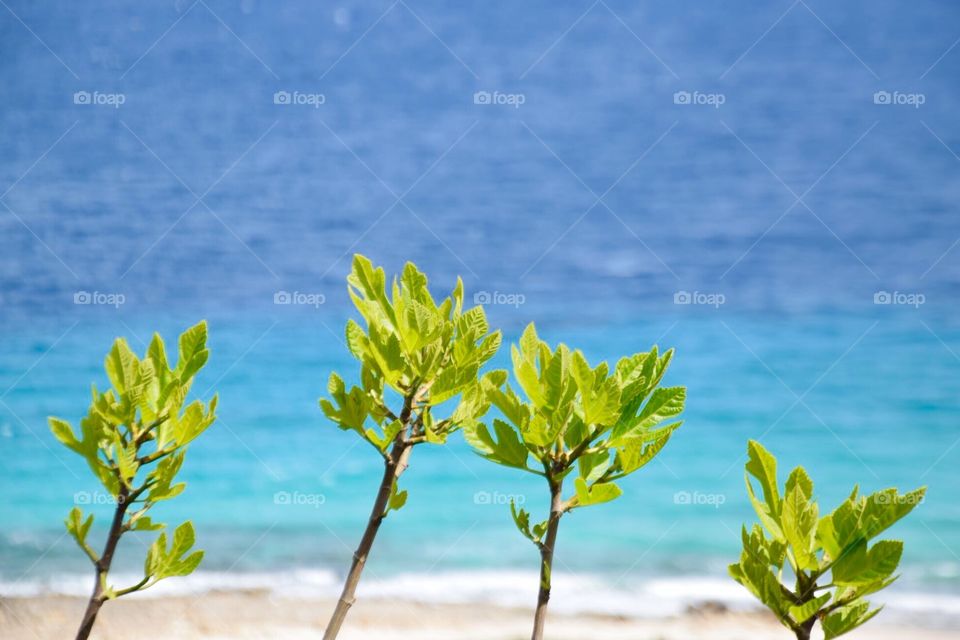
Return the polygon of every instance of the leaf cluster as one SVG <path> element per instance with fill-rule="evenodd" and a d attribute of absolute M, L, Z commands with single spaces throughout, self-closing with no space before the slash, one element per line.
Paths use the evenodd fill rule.
<path fill-rule="evenodd" d="M 461 426 L 472 423 L 487 411 L 489 404 L 482 390 L 505 376 L 503 372 L 493 372 L 481 377 L 478 371 L 498 350 L 502 338 L 499 330 L 491 333 L 482 306 L 464 310 L 463 284 L 459 277 L 451 294 L 438 304 L 429 292 L 427 277 L 411 263 L 406 264 L 399 279 L 394 276 L 388 293 L 386 272 L 363 256 L 356 254 L 348 281 L 348 291 L 366 326 L 351 319 L 346 324 L 346 341 L 351 354 L 361 363 L 360 384 L 349 388 L 338 374 L 331 373 L 327 388 L 329 397 L 319 401 L 324 414 L 342 429 L 354 432 L 387 458 L 392 443 L 408 446 L 424 442 L 441 444 Z M 458 402 L 450 414 L 442 419 L 433 415 L 433 408 L 459 396 Z M 388 398 L 391 393 L 402 399 L 400 408 L 390 408 Z"/>
<path fill-rule="evenodd" d="M 871 609 L 866 597 L 892 584 L 904 545 L 898 540 L 871 541 L 920 503 L 925 493 L 925 487 L 902 495 L 893 487 L 863 497 L 856 489 L 831 513 L 820 516 L 819 507 L 813 496 L 813 484 L 803 467 L 796 467 L 788 476 L 782 495 L 778 487 L 776 458 L 757 442 L 749 441 L 745 476 L 748 494 L 760 521 L 749 531 L 744 527 L 742 533 L 743 550 L 739 562 L 728 567 L 730 574 L 773 612 L 784 625 L 799 634 L 807 634 L 816 620 L 821 622 L 826 640 L 837 637 L 861 625 L 879 612 L 880 608 Z M 796 580 L 792 589 L 784 583 L 784 569 L 789 569 Z M 760 486 L 760 494 L 755 490 L 753 480 Z"/>
<path fill-rule="evenodd" d="M 65 446 L 82 457 L 107 491 L 117 502 L 116 508 L 123 518 L 117 536 L 129 531 L 152 531 L 164 529 L 165 525 L 151 520 L 147 513 L 156 503 L 173 498 L 184 490 L 186 484 L 175 481 L 185 457 L 187 446 L 214 422 L 217 399 L 215 395 L 206 406 L 199 399 L 187 404 L 186 400 L 195 377 L 208 359 L 206 322 L 201 322 L 185 331 L 179 338 L 176 365 L 169 364 L 164 342 L 158 334 L 154 335 L 143 358 L 138 358 L 123 338 L 117 338 L 104 361 L 111 388 L 103 392 L 92 386 L 92 401 L 78 433 L 70 423 L 55 417 L 49 418 L 50 427 L 55 437 Z M 189 521 L 176 528 L 169 548 L 163 532 L 148 550 L 142 583 L 117 591 L 104 585 L 105 597 L 113 597 L 146 587 L 165 577 L 190 574 L 202 560 L 202 550 L 187 554 L 194 543 L 194 530 Z M 79 507 L 74 507 L 66 520 L 67 530 L 96 566 L 102 569 L 103 560 L 86 541 L 95 516 L 85 516 Z"/>
<path fill-rule="evenodd" d="M 563 511 L 613 500 L 623 493 L 616 481 L 645 466 L 664 447 L 681 422 L 670 420 L 682 412 L 685 401 L 685 387 L 658 387 L 674 354 L 672 349 L 660 355 L 657 348 L 620 359 L 612 369 L 604 361 L 593 368 L 581 352 L 561 344 L 553 348 L 539 338 L 532 322 L 512 349 L 513 376 L 522 395 L 508 383 L 486 386 L 487 398 L 505 418 L 492 420 L 492 432 L 484 423 L 476 422 L 464 427 L 464 436 L 480 455 L 496 463 L 544 476 L 554 488 L 575 470 L 574 494 L 563 502 Z M 522 534 L 539 545 L 546 528 L 544 523 L 530 527 L 528 513 L 512 507 L 515 523 Z"/>

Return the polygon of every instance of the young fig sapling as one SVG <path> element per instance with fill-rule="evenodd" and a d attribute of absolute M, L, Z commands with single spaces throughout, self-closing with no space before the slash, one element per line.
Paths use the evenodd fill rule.
<path fill-rule="evenodd" d="M 206 322 L 201 322 L 180 335 L 176 367 L 168 364 L 164 343 L 159 335 L 155 334 L 143 359 L 137 357 L 123 338 L 117 338 L 104 364 L 112 388 L 102 393 L 94 385 L 88 414 L 81 420 L 79 436 L 68 422 L 54 417 L 49 418 L 51 430 L 60 443 L 84 458 L 116 505 L 102 551 L 98 554 L 87 540 L 95 517 L 75 506 L 66 520 L 66 529 L 95 566 L 94 586 L 76 638 L 84 640 L 90 635 L 100 609 L 106 601 L 148 588 L 164 578 L 189 575 L 199 565 L 204 551 L 191 551 L 195 540 L 193 525 L 189 520 L 176 527 L 169 542 L 165 531 L 161 533 L 147 550 L 143 579 L 131 586 L 117 589 L 109 583 L 109 572 L 120 539 L 127 532 L 165 530 L 166 525 L 152 520 L 147 513 L 156 503 L 173 498 L 184 490 L 186 484 L 173 482 L 183 463 L 188 445 L 214 422 L 217 397 L 213 397 L 206 406 L 198 399 L 184 407 L 193 380 L 208 359 Z"/>
<path fill-rule="evenodd" d="M 686 391 L 684 387 L 658 387 L 672 357 L 672 350 L 659 355 L 657 348 L 620 359 L 612 371 L 605 362 L 591 368 L 583 354 L 562 344 L 553 349 L 538 337 L 534 325 L 530 323 L 512 352 L 514 378 L 527 399 L 523 398 L 509 386 L 486 385 L 487 398 L 506 418 L 493 420 L 493 435 L 483 423 L 475 422 L 464 427 L 464 436 L 480 455 L 501 465 L 513 467 L 544 477 L 550 492 L 549 518 L 531 526 L 529 513 L 511 504 L 512 516 L 519 531 L 536 545 L 540 553 L 540 583 L 532 639 L 542 639 L 550 592 L 554 553 L 561 516 L 572 510 L 613 500 L 623 493 L 616 482 L 647 464 L 661 451 L 681 422 L 663 423 L 683 412 Z M 565 479 L 573 473 L 573 496 L 563 497 Z"/>
<path fill-rule="evenodd" d="M 782 496 L 778 488 L 776 459 L 759 442 L 748 442 L 748 460 L 745 473 L 747 492 L 760 521 L 749 532 L 744 525 L 742 532 L 743 548 L 739 562 L 729 566 L 730 575 L 772 611 L 783 625 L 792 631 L 798 640 L 808 640 L 817 621 L 821 624 L 825 640 L 831 640 L 860 626 L 879 612 L 881 607 L 873 609 L 865 598 L 891 584 L 902 554 L 903 542 L 894 540 L 880 540 L 868 546 L 869 542 L 912 510 L 924 497 L 925 487 L 901 495 L 894 487 L 865 496 L 859 495 L 857 487 L 834 511 L 821 517 L 818 504 L 813 497 L 813 484 L 803 467 L 797 467 L 789 474 Z M 793 579 L 793 587 L 784 582 L 785 569 Z M 759 496 L 753 488 L 754 479 L 763 491 Z"/>
<path fill-rule="evenodd" d="M 489 403 L 484 389 L 502 384 L 507 372 L 490 372 L 480 377 L 479 370 L 497 351 L 502 337 L 499 331 L 490 333 L 482 306 L 463 310 L 463 285 L 459 277 L 452 294 L 437 305 L 429 291 L 426 276 L 411 263 L 407 263 L 399 280 L 394 278 L 388 292 L 385 270 L 374 267 L 368 258 L 357 254 L 347 280 L 349 293 L 366 326 L 349 319 L 346 326 L 346 341 L 351 354 L 361 363 L 360 385 L 348 388 L 336 372 L 330 375 L 328 386 L 329 399 L 319 401 L 324 414 L 340 428 L 351 432 L 372 446 L 383 459 L 383 475 L 367 524 L 324 636 L 326 640 L 335 639 L 355 598 L 356 589 L 380 525 L 389 512 L 401 509 L 407 498 L 407 491 L 398 489 L 398 480 L 408 465 L 412 449 L 420 443 L 443 444 L 453 431 L 472 424 L 486 413 Z M 456 406 L 446 418 L 434 416 L 434 407 L 458 397 Z"/>

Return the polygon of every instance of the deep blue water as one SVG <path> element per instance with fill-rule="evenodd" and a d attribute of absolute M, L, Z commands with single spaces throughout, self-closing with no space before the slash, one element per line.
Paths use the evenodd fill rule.
<path fill-rule="evenodd" d="M 954 313 L 960 273 L 960 127 L 957 122 L 960 8 L 949 2 L 637 3 L 242 2 L 9 3 L 0 10 L 0 117 L 5 143 L 0 159 L 0 581 L 22 585 L 85 567 L 58 524 L 78 492 L 97 490 L 85 468 L 47 434 L 46 415 L 79 419 L 112 337 L 125 334 L 139 349 L 154 329 L 171 337 L 203 316 L 210 319 L 213 357 L 195 392 L 221 395 L 220 422 L 193 446 L 184 473 L 188 492 L 157 512 L 195 520 L 210 570 L 255 572 L 297 568 L 342 570 L 357 537 L 379 474 L 377 456 L 325 422 L 316 404 L 331 369 L 355 371 L 340 337 L 350 310 L 343 279 L 355 250 L 394 270 L 414 259 L 442 291 L 460 274 L 469 290 L 523 301 L 489 306 L 490 319 L 513 339 L 533 319 L 547 338 L 579 346 L 595 361 L 660 345 L 679 349 L 669 382 L 688 385 L 687 423 L 657 461 L 625 483 L 626 497 L 566 519 L 558 553 L 569 572 L 625 576 L 719 575 L 736 555 L 740 522 L 753 520 L 741 486 L 744 440 L 760 436 L 787 466 L 806 464 L 825 504 L 836 502 L 857 482 L 865 488 L 930 486 L 928 500 L 895 531 L 907 541 L 902 590 L 960 592 L 960 512 L 954 498 L 960 479 L 960 329 Z M 370 571 L 378 573 L 535 569 L 533 550 L 512 528 L 505 505 L 475 503 L 517 494 L 543 509 L 543 486 L 474 457 L 459 439 L 446 449 L 418 449 L 405 481 L 412 498 L 383 530 Z M 278 290 L 323 295 L 319 308 L 273 305 Z M 123 305 L 76 305 L 77 292 L 123 295 Z M 720 506 L 675 504 L 676 492 L 723 497 Z M 681 291 L 723 298 L 720 306 L 674 304 Z M 275 505 L 276 492 L 307 494 L 322 505 Z M 923 304 L 874 304 L 880 291 Z M 477 91 L 509 104 L 474 104 Z M 274 104 L 276 92 L 309 103 Z M 77 91 L 99 102 L 123 104 L 74 104 Z"/>

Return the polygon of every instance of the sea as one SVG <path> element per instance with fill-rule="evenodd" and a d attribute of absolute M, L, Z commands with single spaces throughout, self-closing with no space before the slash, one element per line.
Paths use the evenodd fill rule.
<path fill-rule="evenodd" d="M 581 349 L 592 363 L 659 347 L 677 349 L 665 384 L 687 386 L 686 422 L 652 464 L 623 481 L 621 499 L 566 515 L 558 538 L 554 598 L 558 610 L 644 616 L 672 615 L 706 601 L 751 608 L 751 599 L 725 572 L 738 557 L 741 527 L 756 522 L 743 486 L 746 441 L 757 438 L 780 459 L 781 481 L 796 464 L 807 467 L 824 513 L 852 490 L 929 487 L 924 503 L 887 533 L 906 543 L 898 582 L 872 599 L 887 609 L 878 619 L 960 629 L 960 321 L 960 122 L 960 5 L 946 0 L 829 2 L 825 0 L 439 2 L 435 0 L 330 2 L 234 0 L 75 3 L 5 0 L 0 10 L 0 470 L 0 597 L 90 591 L 89 564 L 61 523 L 74 504 L 97 516 L 91 539 L 101 540 L 113 506 L 82 460 L 58 444 L 45 425 L 50 414 L 78 423 L 88 407 L 90 385 L 107 386 L 102 359 L 117 335 L 142 352 L 154 331 L 168 339 L 203 318 L 209 321 L 211 357 L 192 391 L 198 399 L 219 395 L 218 421 L 188 450 L 182 496 L 154 508 L 156 518 L 173 526 L 190 518 L 206 556 L 197 574 L 156 586 L 154 594 L 261 588 L 281 596 L 335 595 L 364 526 L 382 469 L 377 452 L 326 420 L 318 406 L 331 370 L 355 381 L 359 370 L 344 345 L 344 323 L 356 317 L 344 280 L 358 251 L 395 274 L 410 260 L 424 270 L 437 297 L 449 292 L 458 276 L 506 340 L 490 367 L 509 367 L 509 345 L 533 321 L 544 339 Z M 538 566 L 537 550 L 512 526 L 510 500 L 545 518 L 548 496 L 541 478 L 491 464 L 473 453 L 458 433 L 446 447 L 417 447 L 400 485 L 409 495 L 406 507 L 387 516 L 368 565 L 360 596 L 532 606 Z M 117 558 L 116 586 L 136 580 L 151 536 L 129 536 Z"/>

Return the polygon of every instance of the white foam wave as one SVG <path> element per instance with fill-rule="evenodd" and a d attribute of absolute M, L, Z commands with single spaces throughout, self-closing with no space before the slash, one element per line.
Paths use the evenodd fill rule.
<path fill-rule="evenodd" d="M 674 616 L 703 603 L 718 603 L 734 610 L 748 610 L 757 608 L 755 600 L 740 585 L 720 576 L 670 576 L 621 581 L 605 576 L 557 572 L 554 576 L 551 606 L 556 611 L 572 614 L 588 613 L 650 618 Z M 387 577 L 377 576 L 368 571 L 357 593 L 362 598 L 378 598 L 449 604 L 482 603 L 506 607 L 528 607 L 535 599 L 538 580 L 535 572 L 499 570 L 479 570 L 430 573 L 403 573 Z M 298 569 L 285 571 L 240 573 L 201 571 L 185 578 L 165 581 L 133 597 L 157 597 L 200 594 L 215 591 L 260 590 L 279 598 L 332 598 L 339 594 L 340 578 L 334 571 L 321 569 Z M 892 590 L 877 599 L 877 603 L 886 602 L 887 620 L 906 620 L 931 626 L 960 622 L 960 595 Z M 0 581 L 0 597 L 25 597 L 51 594 L 85 596 L 89 593 L 91 576 L 75 574 L 54 579 L 10 582 Z M 118 575 L 113 581 L 116 586 L 135 583 L 138 577 Z"/>

